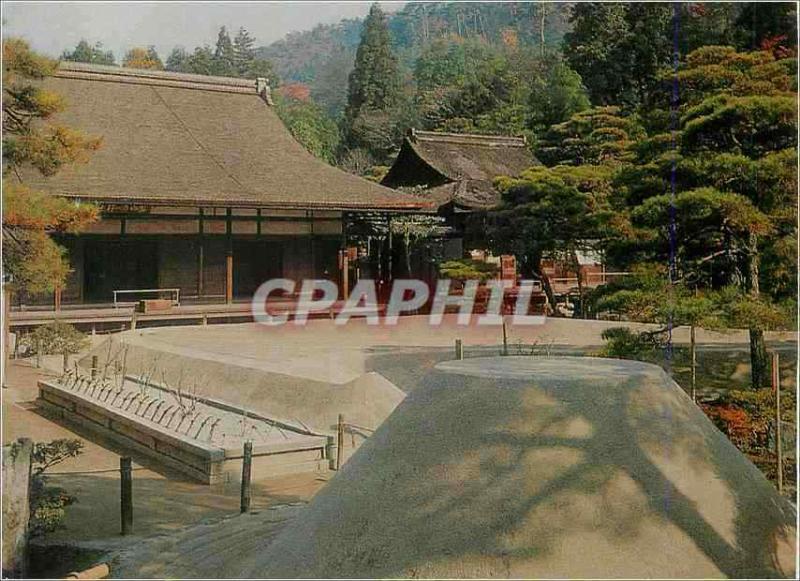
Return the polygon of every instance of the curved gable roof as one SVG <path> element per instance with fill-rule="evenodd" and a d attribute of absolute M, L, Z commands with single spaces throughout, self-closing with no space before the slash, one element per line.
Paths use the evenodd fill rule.
<path fill-rule="evenodd" d="M 341 171 L 316 158 L 292 137 L 275 112 L 256 91 L 256 81 L 157 71 L 147 71 L 64 62 L 54 76 L 45 80 L 43 85 L 64 97 L 67 105 L 56 121 L 103 139 L 102 147 L 84 164 L 72 164 L 48 179 L 29 171 L 23 176 L 27 184 L 54 194 L 101 201 L 123 201 L 131 203 L 186 203 L 210 205 L 234 205 L 259 207 L 406 210 L 426 208 L 426 202 Z"/>
<path fill-rule="evenodd" d="M 496 204 L 498 197 L 493 185 L 494 179 L 499 176 L 518 176 L 526 169 L 540 164 L 531 153 L 524 138 L 488 135 L 443 133 L 412 130 L 404 140 L 398 158 L 381 183 L 393 188 L 419 186 L 426 187 L 426 196 L 439 206 L 450 203 L 466 208 L 487 208 Z"/>
<path fill-rule="evenodd" d="M 451 181 L 467 180 L 484 181 L 491 181 L 498 176 L 516 176 L 526 169 L 538 163 L 531 153 L 524 138 L 503 136 L 442 133 L 414 131 L 408 139 L 411 146 L 419 156 L 440 173 Z"/>

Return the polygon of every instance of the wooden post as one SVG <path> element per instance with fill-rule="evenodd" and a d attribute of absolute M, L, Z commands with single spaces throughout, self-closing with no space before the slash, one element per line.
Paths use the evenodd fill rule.
<path fill-rule="evenodd" d="M 57 285 L 54 290 L 54 308 L 55 312 L 61 312 L 62 294 L 62 290 L 60 285 Z"/>
<path fill-rule="evenodd" d="M 121 535 L 130 535 L 133 531 L 133 501 L 132 478 L 132 461 L 130 457 L 120 457 L 120 464 L 121 500 Z"/>
<path fill-rule="evenodd" d="M 393 281 L 393 243 L 392 222 L 392 218 L 390 215 L 388 218 L 388 241 L 387 274 L 386 279 L 389 281 Z"/>
<path fill-rule="evenodd" d="M 777 487 L 779 492 L 782 492 L 783 486 L 783 464 L 782 435 L 780 401 L 780 379 L 779 356 L 778 352 L 772 352 L 772 381 L 775 392 L 775 419 L 776 423 L 775 434 L 776 448 L 777 470 Z"/>
<path fill-rule="evenodd" d="M 97 355 L 93 355 L 91 361 L 91 378 L 93 379 L 96 377 L 98 369 L 98 357 Z"/>
<path fill-rule="evenodd" d="M 41 367 L 41 342 L 38 338 L 35 343 L 36 347 L 36 367 L 39 368 Z"/>
<path fill-rule="evenodd" d="M 240 513 L 249 513 L 251 501 L 251 477 L 252 455 L 252 442 L 247 440 L 244 444 L 241 486 Z"/>
<path fill-rule="evenodd" d="M 456 339 L 455 342 L 455 355 L 457 360 L 463 360 L 463 347 L 462 340 L 460 339 Z"/>
<path fill-rule="evenodd" d="M 233 300 L 233 253 L 232 249 L 229 249 L 226 258 L 226 284 L 225 288 L 226 304 L 232 304 Z"/>
<path fill-rule="evenodd" d="M 231 208 L 227 208 L 226 213 L 226 229 L 227 243 L 226 266 L 226 285 L 225 287 L 226 303 L 231 305 L 233 301 L 233 249 L 232 226 L 232 212 Z"/>
<path fill-rule="evenodd" d="M 137 324 L 137 315 L 135 310 L 134 310 L 131 316 L 131 320 L 130 327 L 131 331 L 136 330 Z"/>
<path fill-rule="evenodd" d="M 3 318 L 2 327 L 3 339 L 3 343 L 7 348 L 3 349 L 2 360 L 2 387 L 6 387 L 8 382 L 8 374 L 9 356 L 8 358 L 9 351 L 7 347 L 11 340 L 10 323 L 10 302 L 13 295 L 5 282 L 2 286 Z M 15 342 L 15 352 L 19 343 L 17 339 Z"/>
<path fill-rule="evenodd" d="M 337 434 L 337 449 L 336 466 L 336 470 L 339 470 L 341 466 L 343 457 L 344 439 L 344 422 L 343 415 L 339 413 L 338 417 Z"/>
<path fill-rule="evenodd" d="M 508 349 L 507 332 L 507 328 L 505 318 L 503 318 L 502 326 L 503 340 L 503 356 L 508 356 Z"/>
<path fill-rule="evenodd" d="M 63 353 L 63 363 L 62 368 L 65 373 L 68 370 L 69 366 L 69 352 L 65 349 Z"/>
<path fill-rule="evenodd" d="M 346 301 L 349 297 L 349 259 L 347 250 L 346 248 L 341 251 L 342 285 L 342 299 Z"/>
<path fill-rule="evenodd" d="M 329 468 L 331 470 L 335 470 L 336 466 L 336 462 L 334 457 L 334 453 L 335 441 L 333 436 L 327 436 L 326 441 L 325 454 L 328 460 Z"/>
<path fill-rule="evenodd" d="M 691 368 L 691 397 L 693 402 L 696 402 L 696 370 L 697 366 L 696 349 L 696 327 L 691 324 L 690 331 L 690 346 Z"/>
<path fill-rule="evenodd" d="M 202 297 L 204 293 L 204 249 L 202 235 L 202 231 L 200 234 L 200 239 L 198 243 L 198 274 L 197 287 L 198 297 Z M 202 215 L 202 208 L 201 213 Z"/>
<path fill-rule="evenodd" d="M 208 324 L 208 318 L 207 313 L 203 313 L 202 320 L 202 324 L 203 326 L 207 326 Z"/>

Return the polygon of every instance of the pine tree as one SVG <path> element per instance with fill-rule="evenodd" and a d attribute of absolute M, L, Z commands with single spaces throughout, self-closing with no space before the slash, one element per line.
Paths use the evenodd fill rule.
<path fill-rule="evenodd" d="M 773 301 L 793 298 L 796 290 L 788 273 L 793 269 L 797 240 L 795 216 L 796 198 L 796 100 L 793 59 L 776 60 L 770 52 L 737 53 L 734 48 L 709 46 L 690 53 L 678 74 L 682 103 L 679 113 L 679 138 L 674 140 L 667 126 L 636 145 L 636 162 L 618 177 L 620 196 L 629 206 L 630 225 L 619 246 L 610 252 L 630 262 L 645 260 L 666 263 L 671 256 L 676 262 L 672 279 L 691 280 L 695 287 L 711 289 L 732 288 L 727 309 L 730 323 L 750 329 L 752 379 L 753 387 L 764 387 L 769 381 L 764 332 L 775 320 Z"/>
<path fill-rule="evenodd" d="M 57 63 L 34 53 L 24 41 L 14 38 L 3 41 L 3 172 L 6 180 L 3 193 L 3 248 L 4 272 L 9 280 L 8 290 L 35 294 L 50 291 L 63 284 L 69 270 L 64 250 L 51 239 L 50 234 L 60 232 L 76 232 L 97 217 L 96 208 L 91 205 L 74 203 L 62 198 L 57 198 L 29 189 L 22 181 L 23 168 L 30 167 L 45 175 L 52 175 L 68 164 L 85 160 L 90 153 L 100 147 L 100 139 L 89 137 L 63 126 L 50 123 L 50 118 L 64 108 L 63 100 L 57 95 L 41 87 L 38 82 L 53 72 Z"/>

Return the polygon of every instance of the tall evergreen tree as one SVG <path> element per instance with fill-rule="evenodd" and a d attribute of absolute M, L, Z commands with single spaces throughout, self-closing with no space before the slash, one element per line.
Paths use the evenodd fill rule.
<path fill-rule="evenodd" d="M 175 47 L 166 59 L 165 66 L 165 70 L 177 72 L 191 72 L 188 63 L 190 56 L 188 52 L 183 47 Z"/>
<path fill-rule="evenodd" d="M 250 68 L 251 64 L 256 59 L 255 44 L 255 40 L 245 28 L 240 27 L 233 41 L 233 54 L 234 66 L 237 72 L 241 76 L 245 76 Z"/>
<path fill-rule="evenodd" d="M 218 33 L 218 38 L 215 46 L 214 55 L 214 74 L 225 76 L 233 76 L 235 71 L 235 57 L 233 44 L 225 26 L 222 26 Z"/>
<path fill-rule="evenodd" d="M 379 5 L 373 4 L 365 21 L 360 43 L 356 55 L 355 66 L 349 77 L 348 88 L 348 100 L 346 110 L 346 117 L 351 123 L 363 109 L 386 110 L 397 104 L 399 98 L 400 82 L 397 62 L 390 45 L 390 36 L 385 15 Z"/>

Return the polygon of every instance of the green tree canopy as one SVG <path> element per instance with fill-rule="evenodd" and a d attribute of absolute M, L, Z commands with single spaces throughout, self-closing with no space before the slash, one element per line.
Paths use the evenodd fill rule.
<path fill-rule="evenodd" d="M 276 112 L 295 138 L 317 157 L 326 161 L 331 164 L 335 163 L 340 141 L 340 136 L 337 124 L 318 106 L 312 102 L 296 100 L 280 95 L 275 95 L 275 102 Z"/>
<path fill-rule="evenodd" d="M 98 42 L 92 46 L 87 41 L 82 39 L 72 51 L 64 51 L 61 57 L 63 60 L 104 65 L 114 65 L 116 64 L 113 52 L 104 50 L 102 43 Z"/>
<path fill-rule="evenodd" d="M 675 276 L 701 289 L 732 287 L 748 298 L 735 301 L 755 317 L 747 324 L 751 332 L 751 356 L 754 386 L 764 386 L 768 380 L 763 331 L 771 321 L 772 302 L 794 297 L 795 285 L 789 280 L 796 243 L 796 225 L 792 208 L 796 207 L 796 105 L 794 59 L 778 59 L 768 51 L 741 53 L 730 47 L 709 46 L 688 54 L 677 73 L 681 91 L 681 102 L 674 134 L 664 122 L 652 124 L 650 134 L 628 148 L 634 157 L 615 179 L 619 200 L 624 200 L 622 215 L 627 222 L 609 249 L 609 254 L 627 267 L 640 261 L 667 261 L 671 254 L 675 260 Z M 745 322 L 744 318 L 729 317 L 729 321 Z M 663 80 L 670 81 L 670 73 L 664 73 Z"/>

